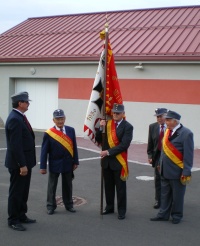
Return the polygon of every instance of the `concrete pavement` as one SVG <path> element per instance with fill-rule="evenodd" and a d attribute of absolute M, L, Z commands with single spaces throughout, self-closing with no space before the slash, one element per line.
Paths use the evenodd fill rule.
<path fill-rule="evenodd" d="M 132 246 L 153 246 L 157 245 L 168 246 L 194 246 L 199 245 L 200 236 L 198 230 L 200 226 L 200 211 L 199 207 L 200 201 L 199 191 L 200 185 L 199 181 L 200 175 L 199 171 L 193 172 L 192 182 L 188 185 L 185 200 L 185 208 L 183 221 L 177 225 L 173 225 L 171 221 L 163 222 L 151 222 L 149 218 L 156 215 L 157 210 L 153 209 L 154 197 L 154 185 L 152 180 L 147 181 L 136 179 L 140 176 L 144 176 L 153 177 L 153 170 L 149 165 L 145 165 L 147 161 L 146 150 L 146 144 L 132 144 L 129 151 L 129 163 L 130 175 L 127 184 L 128 205 L 126 219 L 122 221 L 117 220 L 117 213 L 104 216 L 100 216 L 100 168 L 99 149 L 88 140 L 81 138 L 77 138 L 79 149 L 80 166 L 75 172 L 75 180 L 73 181 L 74 191 L 74 197 L 82 198 L 86 203 L 75 207 L 78 211 L 74 214 L 67 211 L 60 204 L 54 215 L 47 215 L 45 206 L 47 185 L 47 181 L 48 175 L 40 175 L 38 164 L 33 170 L 32 180 L 30 191 L 28 217 L 38 219 L 36 224 L 27 225 L 27 232 L 16 232 L 7 227 L 7 204 L 9 181 L 9 176 L 7 170 L 4 166 L 6 147 L 4 130 L 0 130 L 0 246 L 18 246 L 25 245 L 51 246 L 65 245 L 78 246 L 119 246 L 123 245 Z M 36 132 L 37 156 L 39 162 L 40 148 L 43 134 L 40 132 Z M 194 167 L 199 168 L 199 150 L 195 150 L 195 160 Z M 61 186 L 59 180 L 57 196 L 61 196 Z"/>

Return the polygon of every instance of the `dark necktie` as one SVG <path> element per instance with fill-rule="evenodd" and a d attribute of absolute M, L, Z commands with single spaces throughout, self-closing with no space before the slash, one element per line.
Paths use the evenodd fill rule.
<path fill-rule="evenodd" d="M 173 130 L 170 130 L 168 138 L 170 138 L 172 135 Z"/>
<path fill-rule="evenodd" d="M 60 131 L 63 132 L 63 128 L 60 128 Z"/>
<path fill-rule="evenodd" d="M 24 121 L 26 124 L 28 128 L 31 132 L 33 131 L 31 126 L 26 116 L 24 114 L 23 118 L 24 116 Z"/>
<path fill-rule="evenodd" d="M 117 129 L 118 124 L 119 123 L 115 122 L 115 129 Z"/>
<path fill-rule="evenodd" d="M 162 141 L 164 134 L 164 125 L 161 125 L 160 134 L 159 135 L 158 148 L 160 151 L 162 148 Z"/>

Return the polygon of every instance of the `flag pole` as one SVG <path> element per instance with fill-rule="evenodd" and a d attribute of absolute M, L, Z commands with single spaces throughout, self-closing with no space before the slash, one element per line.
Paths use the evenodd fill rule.
<path fill-rule="evenodd" d="M 104 52 L 105 58 L 104 73 L 103 86 L 104 90 L 103 91 L 103 119 L 107 120 L 106 119 L 106 88 L 107 66 L 107 62 L 108 44 L 108 31 L 107 14 L 106 16 L 105 33 L 105 54 Z M 104 188 L 103 181 L 103 164 L 102 166 L 103 159 L 101 159 L 101 191 L 100 208 L 100 215 L 103 215 L 103 192 Z M 102 148 L 105 144 L 105 126 L 103 127 L 102 136 Z"/>

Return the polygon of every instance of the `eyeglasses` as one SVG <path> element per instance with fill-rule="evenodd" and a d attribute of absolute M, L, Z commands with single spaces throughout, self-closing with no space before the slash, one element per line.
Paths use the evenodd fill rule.
<path fill-rule="evenodd" d="M 122 113 L 117 112 L 113 112 L 113 114 L 117 114 L 118 115 Z"/>

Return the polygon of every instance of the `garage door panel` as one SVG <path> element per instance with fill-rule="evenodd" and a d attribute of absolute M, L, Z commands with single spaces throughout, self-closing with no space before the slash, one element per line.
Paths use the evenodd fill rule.
<path fill-rule="evenodd" d="M 29 109 L 26 113 L 27 116 L 31 124 L 34 129 L 46 129 L 52 126 L 53 125 L 52 118 L 52 114 L 54 110 L 58 108 L 58 83 L 56 79 L 17 79 L 15 85 L 15 89 L 16 93 L 22 91 L 27 91 L 31 100 L 30 104 Z"/>

